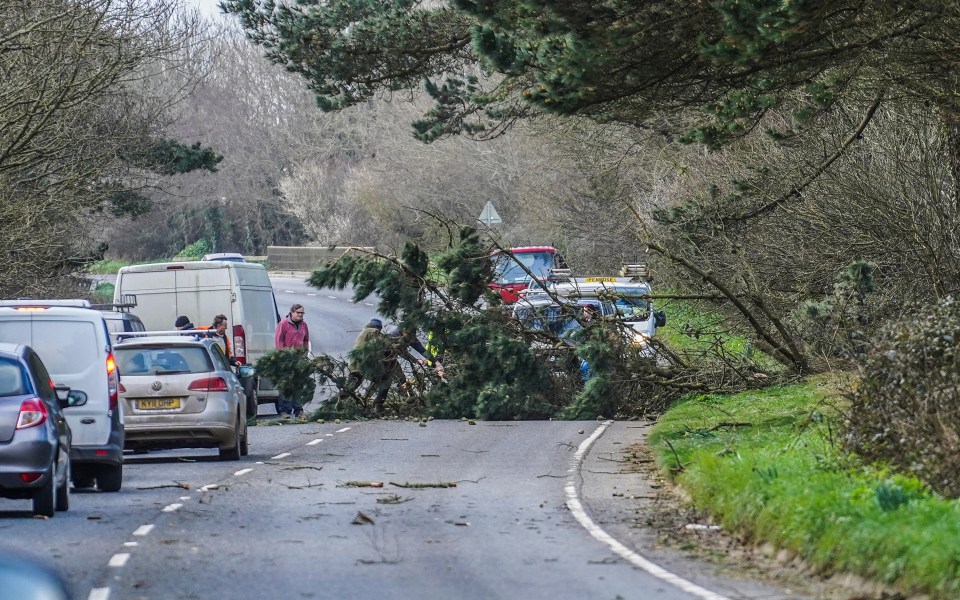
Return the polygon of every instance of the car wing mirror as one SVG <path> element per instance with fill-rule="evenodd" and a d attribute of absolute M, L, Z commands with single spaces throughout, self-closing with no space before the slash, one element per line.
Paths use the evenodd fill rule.
<path fill-rule="evenodd" d="M 57 384 L 54 386 L 54 390 L 61 408 L 68 406 L 69 394 L 71 390 L 68 386 L 61 384 Z"/>
<path fill-rule="evenodd" d="M 88 397 L 86 393 L 80 390 L 69 390 L 69 392 L 66 401 L 66 407 L 82 406 L 87 403 Z"/>
<path fill-rule="evenodd" d="M 238 373 L 239 377 L 244 379 L 254 377 L 256 373 L 255 367 L 251 365 L 241 365 L 238 369 Z"/>

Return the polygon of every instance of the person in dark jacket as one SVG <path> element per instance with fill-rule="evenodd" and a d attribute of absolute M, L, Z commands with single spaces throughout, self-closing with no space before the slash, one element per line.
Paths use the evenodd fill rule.
<path fill-rule="evenodd" d="M 178 316 L 175 322 L 175 329 L 180 330 L 194 330 L 195 326 L 187 316 L 183 315 Z"/>
<path fill-rule="evenodd" d="M 302 304 L 293 304 L 287 316 L 278 323 L 275 335 L 275 345 L 276 349 L 293 348 L 298 348 L 308 352 L 310 348 L 310 342 L 309 329 L 304 319 L 305 310 Z M 288 418 L 292 415 L 295 419 L 303 416 L 302 399 L 298 398 L 287 398 L 281 395 L 277 401 L 277 411 L 280 418 Z"/>

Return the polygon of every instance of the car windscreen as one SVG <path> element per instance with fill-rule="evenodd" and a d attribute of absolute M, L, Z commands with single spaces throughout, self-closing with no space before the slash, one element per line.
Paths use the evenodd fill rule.
<path fill-rule="evenodd" d="M 628 288 L 622 288 L 618 287 L 613 290 L 615 297 L 615 305 L 618 314 L 622 316 L 624 321 L 630 322 L 637 321 L 644 321 L 649 319 L 651 314 L 651 307 L 649 299 L 640 296 L 649 294 L 648 289 Z"/>
<path fill-rule="evenodd" d="M 179 373 L 205 373 L 213 371 L 213 365 L 205 346 L 171 346 L 155 347 L 142 346 L 138 347 L 115 347 L 115 355 L 120 375 L 148 375 Z"/>
<path fill-rule="evenodd" d="M 0 341 L 29 344 L 38 354 L 50 373 L 54 375 L 72 375 L 84 372 L 94 361 L 99 360 L 98 338 L 94 323 L 89 321 L 74 321 L 50 319 L 22 319 L 0 320 Z"/>
<path fill-rule="evenodd" d="M 547 278 L 550 269 L 555 266 L 555 257 L 553 253 L 545 251 L 529 252 L 517 253 L 512 256 L 505 253 L 498 254 L 496 258 L 494 282 L 501 285 L 517 283 L 527 283 L 532 279 L 519 264 L 523 265 L 539 279 Z"/>
<path fill-rule="evenodd" d="M 579 326 L 570 309 L 565 312 L 559 305 L 553 304 L 517 307 L 514 314 L 528 330 L 545 331 L 557 336 L 563 336 Z"/>
<path fill-rule="evenodd" d="M 25 377 L 25 373 L 19 362 L 15 360 L 0 357 L 0 397 L 7 396 L 17 396 L 27 394 L 27 383 Z"/>

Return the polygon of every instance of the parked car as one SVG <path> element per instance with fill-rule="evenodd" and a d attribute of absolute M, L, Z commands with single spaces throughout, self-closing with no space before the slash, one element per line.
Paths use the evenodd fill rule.
<path fill-rule="evenodd" d="M 198 335 L 172 335 L 167 332 L 146 332 L 117 343 L 115 349 L 121 380 L 120 394 L 126 429 L 126 449 L 138 450 L 185 448 L 218 448 L 220 460 L 237 460 L 248 453 L 248 436 L 244 388 L 231 368 L 221 347 L 215 340 Z"/>
<path fill-rule="evenodd" d="M 3 598 L 7 598 L 19 600 L 71 600 L 73 596 L 65 579 L 51 564 L 47 564 L 24 554 L 7 551 L 0 551 L 0 588 L 3 592 Z"/>
<path fill-rule="evenodd" d="M 32 499 L 34 515 L 52 517 L 56 511 L 67 511 L 69 506 L 71 433 L 62 409 L 72 402 L 81 403 L 85 398 L 84 392 L 72 392 L 64 386 L 56 387 L 38 354 L 28 346 L 20 344 L 0 343 L 0 497 L 16 499 Z"/>
<path fill-rule="evenodd" d="M 235 262 L 246 262 L 242 254 L 229 252 L 222 253 L 215 253 L 204 255 L 201 259 L 201 261 L 212 261 Z"/>
<path fill-rule="evenodd" d="M 118 388 L 119 380 L 107 326 L 101 313 L 94 309 L 76 307 L 87 301 L 63 300 L 18 300 L 0 302 L 0 341 L 29 345 L 38 353 L 55 382 L 85 394 L 85 402 L 73 403 L 63 410 L 72 433 L 71 472 L 75 487 L 84 488 L 96 485 L 103 492 L 117 492 L 122 487 L 124 431 L 118 404 Z"/>
<path fill-rule="evenodd" d="M 147 330 L 139 317 L 129 312 L 125 312 L 113 310 L 101 310 L 100 312 L 104 319 L 110 333 L 137 332 L 142 332 Z"/>
<path fill-rule="evenodd" d="M 119 269 L 115 290 L 115 302 L 121 304 L 135 304 L 129 311 L 139 317 L 148 331 L 170 331 L 179 315 L 186 315 L 197 325 L 209 325 L 217 314 L 224 314 L 228 320 L 228 335 L 233 356 L 242 364 L 252 365 L 263 355 L 275 349 L 274 336 L 280 317 L 269 276 L 263 264 L 209 261 L 193 261 L 127 266 Z M 258 404 L 275 402 L 279 392 L 268 379 L 255 376 L 244 380 L 248 401 L 248 416 L 256 416 Z"/>

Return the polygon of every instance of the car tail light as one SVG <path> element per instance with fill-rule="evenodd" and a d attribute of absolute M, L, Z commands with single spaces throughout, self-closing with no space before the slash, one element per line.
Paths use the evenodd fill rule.
<path fill-rule="evenodd" d="M 228 391 L 227 382 L 221 377 L 214 377 L 195 380 L 189 384 L 188 389 L 192 391 L 215 392 L 224 392 Z"/>
<path fill-rule="evenodd" d="M 242 325 L 233 325 L 233 355 L 239 363 L 244 364 L 246 363 L 245 337 L 245 332 Z"/>
<path fill-rule="evenodd" d="M 47 419 L 48 414 L 47 409 L 45 404 L 37 398 L 28 398 L 22 402 L 18 419 L 16 426 L 16 430 L 24 429 L 40 425 Z"/>
<path fill-rule="evenodd" d="M 31 483 L 36 481 L 42 477 L 43 473 L 33 472 L 26 472 L 24 473 L 20 473 L 21 480 L 25 483 Z"/>
<path fill-rule="evenodd" d="M 118 389 L 119 393 L 126 393 L 126 390 L 122 383 L 123 382 L 119 383 L 118 384 Z"/>
<path fill-rule="evenodd" d="M 115 410 L 118 408 L 119 380 L 114 356 L 110 352 L 106 359 L 107 378 L 109 399 L 109 405 L 111 410 Z"/>

